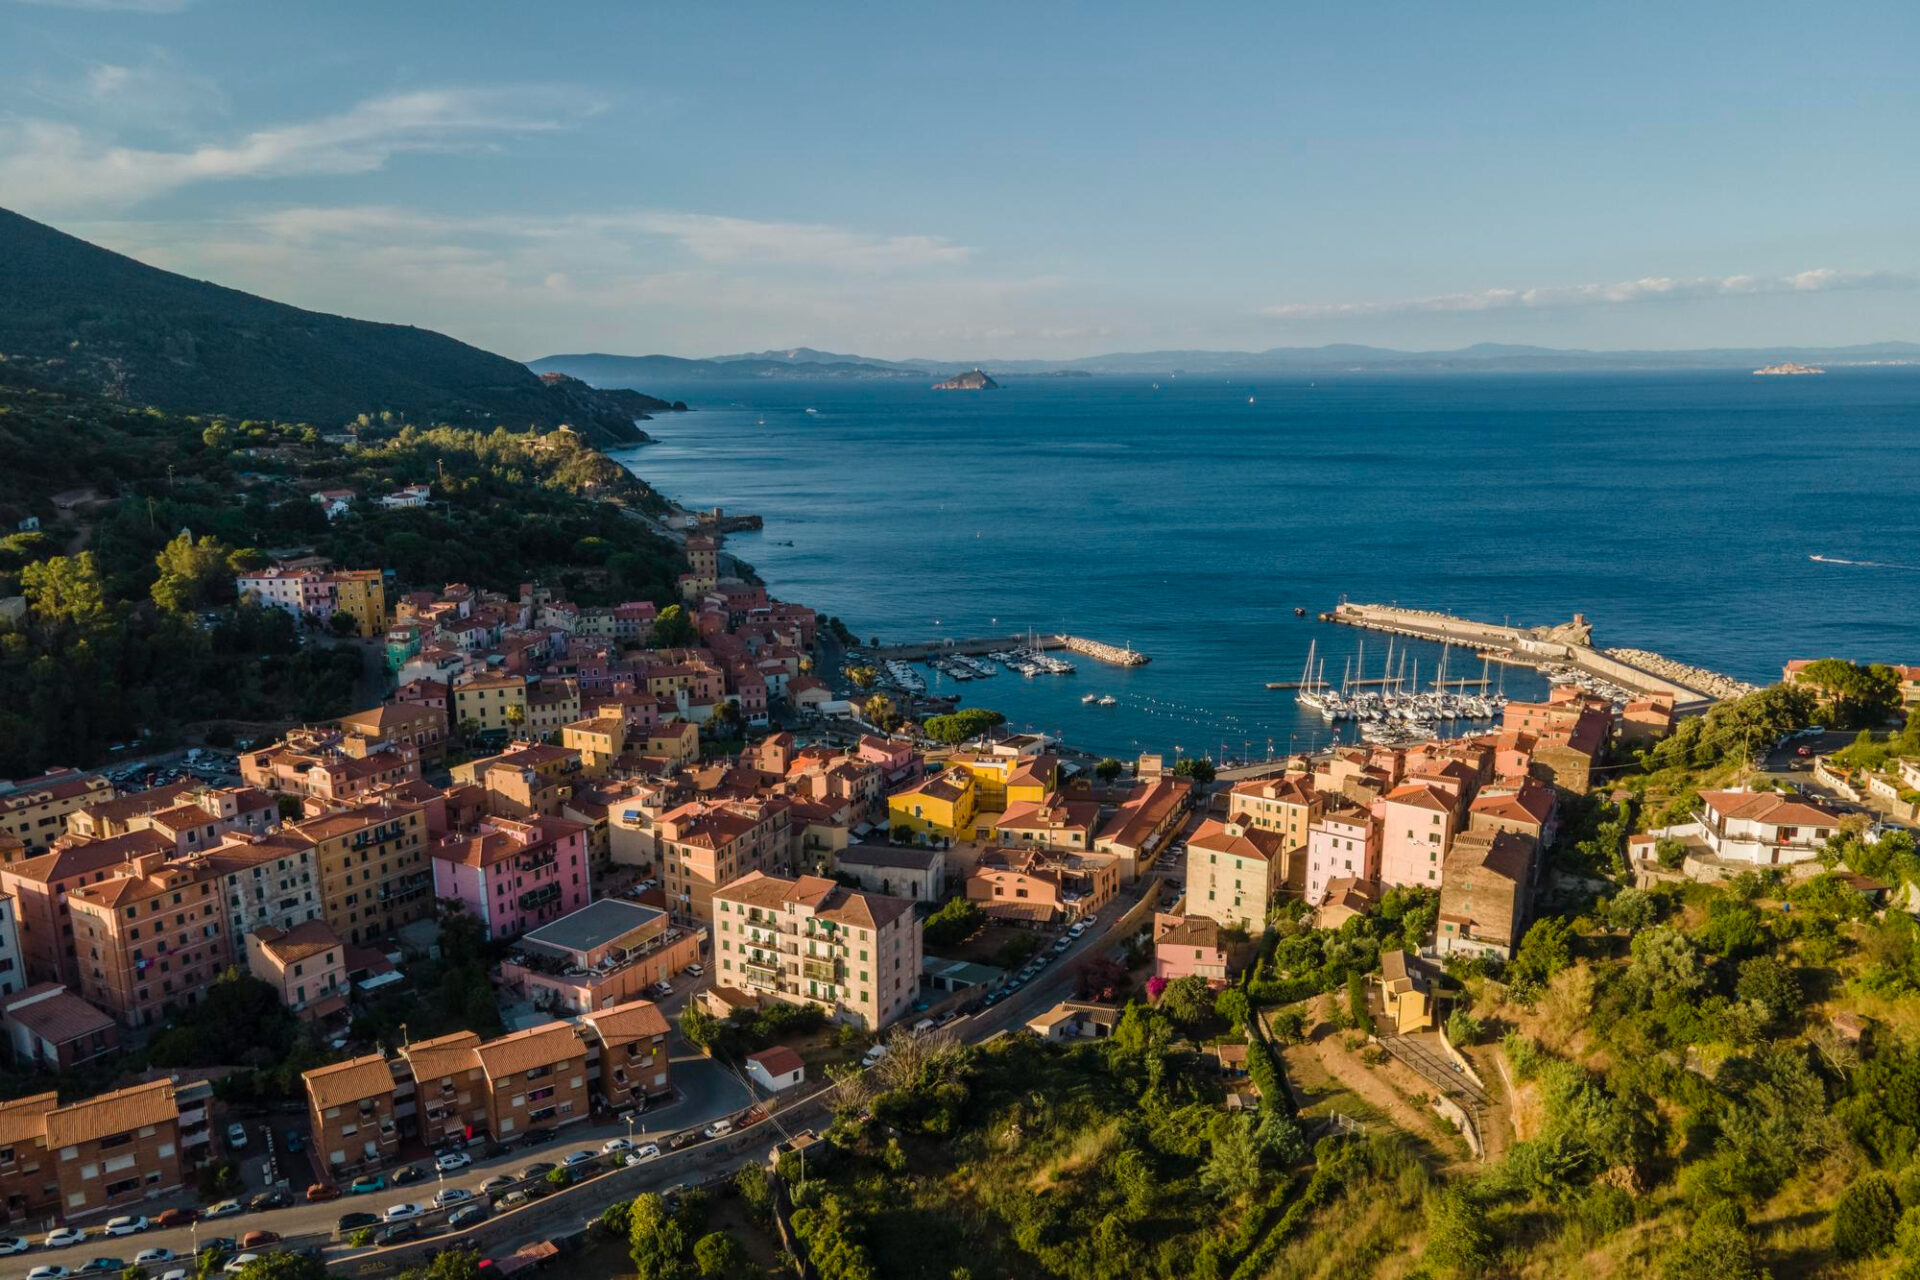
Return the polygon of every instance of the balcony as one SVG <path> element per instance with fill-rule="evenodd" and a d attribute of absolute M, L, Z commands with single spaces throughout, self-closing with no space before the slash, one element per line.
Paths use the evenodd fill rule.
<path fill-rule="evenodd" d="M 807 980 L 837 985 L 839 974 L 839 966 L 838 961 L 808 957 L 803 959 L 801 965 L 801 973 Z"/>
<path fill-rule="evenodd" d="M 523 912 L 538 910 L 560 900 L 563 890 L 557 882 L 522 894 L 517 899 L 518 908 Z"/>
<path fill-rule="evenodd" d="M 742 966 L 743 977 L 749 984 L 776 989 L 779 981 L 778 969 L 770 966 L 745 962 Z"/>

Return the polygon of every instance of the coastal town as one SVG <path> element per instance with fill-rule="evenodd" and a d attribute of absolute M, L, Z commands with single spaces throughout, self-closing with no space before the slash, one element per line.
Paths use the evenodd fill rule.
<path fill-rule="evenodd" d="M 982 714 L 962 739 L 932 732 L 954 707 L 915 693 L 908 663 L 881 678 L 812 611 L 729 569 L 720 534 L 701 525 L 684 533 L 678 602 L 578 606 L 543 584 L 425 586 L 300 555 L 236 575 L 233 608 L 280 610 L 317 640 L 360 650 L 386 692 L 355 712 L 226 749 L 198 746 L 172 762 L 58 770 L 0 785 L 0 1029 L 34 1089 L 0 1105 L 6 1248 L 77 1269 L 123 1235 L 152 1275 L 211 1247 L 239 1260 L 297 1241 L 331 1259 L 525 1220 L 532 1235 L 547 1230 L 546 1198 L 576 1196 L 588 1217 L 619 1178 L 794 1142 L 844 1083 L 917 1039 L 1027 1035 L 1055 1045 L 1113 1035 L 1131 1003 L 1183 991 L 1257 993 L 1276 938 L 1380 917 L 1423 919 L 1381 947 L 1354 998 L 1356 1025 L 1385 1050 L 1361 1094 L 1428 1100 L 1481 1159 L 1510 1144 L 1460 1022 L 1462 965 L 1512 965 L 1545 906 L 1591 889 L 1563 855 L 1600 804 L 1629 809 L 1618 774 L 1719 700 L 1642 668 L 1639 692 L 1558 682 L 1544 702 L 1501 701 L 1496 725 L 1465 734 L 1355 743 L 1222 772 L 1203 759 L 1095 760 L 1043 735 L 1010 732 Z M 1920 822 L 1920 751 L 1861 764 L 1822 726 L 1795 725 L 1755 757 L 1782 760 L 1626 834 L 1615 871 L 1636 888 L 1829 874 L 1836 840 L 1874 841 Z M 295 1026 L 313 1062 L 288 1075 L 286 1107 L 236 1097 L 229 1068 L 166 1069 L 141 1050 L 232 1005 L 243 982 Z M 1223 1106 L 1295 1110 L 1306 1091 L 1265 1014 L 1210 1047 L 1227 1072 Z M 474 998 L 494 1032 L 432 1026 L 447 990 L 417 989 L 417 973 L 443 973 L 456 936 L 485 955 Z M 1339 618 L 1423 638 L 1477 624 L 1353 610 Z M 340 1199 L 431 1177 L 435 1186 L 377 1214 L 335 1213 Z M 1853 664 L 1796 660 L 1777 687 L 1812 689 Z M 1920 666 L 1887 667 L 1900 707 L 1920 706 Z M 1140 655 L 1063 636 L 1055 644 L 1124 665 Z M 1548 656 L 1612 664 L 1579 633 Z M 552 1141 L 578 1152 L 517 1167 L 512 1152 Z M 1851 888 L 1882 900 L 1898 887 L 1854 873 Z M 412 1023 L 371 1032 L 376 1007 Z"/>

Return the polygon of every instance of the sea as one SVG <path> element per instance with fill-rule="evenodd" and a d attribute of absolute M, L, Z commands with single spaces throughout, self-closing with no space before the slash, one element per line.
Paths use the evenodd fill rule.
<path fill-rule="evenodd" d="M 937 393 L 921 382 L 769 381 L 645 388 L 689 402 L 692 411 L 645 423 L 658 441 L 614 456 L 681 505 L 762 515 L 765 529 L 726 540 L 777 595 L 841 618 L 857 635 L 890 643 L 1035 631 L 1072 633 L 1143 651 L 1151 664 L 1122 670 L 1076 656 L 1076 674 L 928 684 L 1092 752 L 1252 760 L 1325 744 L 1335 729 L 1266 682 L 1300 679 L 1311 647 L 1328 679 L 1383 672 L 1388 637 L 1315 620 L 1341 600 L 1396 603 L 1529 626 L 1586 617 L 1601 647 L 1634 647 L 1764 684 L 1795 656 L 1920 663 L 1920 369 L 1863 367 L 1808 377 L 1757 377 L 1741 372 L 1532 375 L 1005 378 L 997 391 Z M 1430 680 L 1441 648 L 1395 641 L 1395 671 L 1404 652 Z M 1508 696 L 1540 696 L 1537 673 L 1494 669 Z M 1450 674 L 1479 676 L 1478 660 L 1454 650 Z M 1113 695 L 1112 707 L 1083 704 L 1086 693 Z"/>

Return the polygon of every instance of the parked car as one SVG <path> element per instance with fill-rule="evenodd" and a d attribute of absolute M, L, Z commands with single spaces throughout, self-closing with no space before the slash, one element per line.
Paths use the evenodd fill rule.
<path fill-rule="evenodd" d="M 722 1119 L 706 1127 L 703 1131 L 703 1136 L 709 1139 L 719 1138 L 729 1135 L 733 1129 L 732 1120 Z"/>
<path fill-rule="evenodd" d="M 240 1241 L 241 1250 L 257 1250 L 281 1243 L 282 1238 L 280 1234 L 271 1230 L 257 1229 L 244 1234 Z"/>
<path fill-rule="evenodd" d="M 238 1199 L 228 1199 L 216 1203 L 208 1207 L 202 1214 L 203 1218 L 209 1220 L 238 1215 L 244 1212 L 245 1208 Z"/>
<path fill-rule="evenodd" d="M 337 1223 L 337 1231 L 342 1234 L 350 1234 L 359 1230 L 376 1226 L 380 1223 L 379 1215 L 363 1212 L 351 1212 L 341 1216 Z"/>
<path fill-rule="evenodd" d="M 161 1273 L 158 1280 L 190 1280 L 189 1270 L 182 1268 L 172 1268 Z"/>
<path fill-rule="evenodd" d="M 291 1192 L 281 1189 L 270 1189 L 255 1194 L 249 1202 L 249 1211 L 256 1212 L 289 1207 L 294 1203 Z"/>
<path fill-rule="evenodd" d="M 522 1145 L 529 1147 L 543 1144 L 552 1140 L 555 1135 L 555 1130 L 550 1127 L 536 1127 L 528 1130 L 522 1137 Z"/>
<path fill-rule="evenodd" d="M 438 1191 L 433 1198 L 433 1203 L 436 1208 L 445 1208 L 470 1201 L 474 1198 L 472 1192 L 464 1188 L 456 1187 L 445 1187 Z"/>
<path fill-rule="evenodd" d="M 1071 926 L 1068 930 L 1069 937 L 1076 939 L 1084 934 L 1091 926 L 1091 922 L 1085 921 L 1080 921 Z"/>
<path fill-rule="evenodd" d="M 1054 943 L 1051 949 L 1056 953 L 1063 953 L 1070 948 L 1074 940 L 1072 936 L 1058 938 Z"/>
<path fill-rule="evenodd" d="M 615 1137 L 603 1143 L 601 1151 L 608 1154 L 627 1151 L 631 1150 L 634 1144 L 630 1138 L 620 1137 Z"/>
<path fill-rule="evenodd" d="M 668 1144 L 669 1149 L 677 1151 L 695 1141 L 698 1135 L 692 1130 L 684 1130 L 673 1135 Z"/>
<path fill-rule="evenodd" d="M 229 1147 L 233 1149 L 244 1149 L 248 1144 L 248 1135 L 243 1124 L 236 1121 L 229 1125 L 227 1131 L 227 1142 Z"/>
<path fill-rule="evenodd" d="M 307 1202 L 312 1203 L 328 1202 L 340 1198 L 342 1193 L 338 1187 L 324 1183 L 315 1183 L 308 1187 L 305 1194 Z"/>
<path fill-rule="evenodd" d="M 69 1273 L 66 1267 L 55 1264 L 36 1266 L 28 1273 L 27 1280 L 67 1280 Z"/>
<path fill-rule="evenodd" d="M 452 1172 L 472 1165 L 472 1157 L 464 1151 L 448 1151 L 438 1156 L 435 1162 L 437 1169 L 441 1172 Z"/>
<path fill-rule="evenodd" d="M 703 964 L 698 963 L 693 963 L 686 966 L 684 972 L 689 975 L 697 979 L 704 976 L 705 972 Z"/>
<path fill-rule="evenodd" d="M 43 1242 L 45 1247 L 50 1248 L 67 1247 L 85 1242 L 88 1237 L 84 1228 L 62 1227 L 49 1232 L 45 1237 Z"/>
<path fill-rule="evenodd" d="M 109 1237 L 120 1237 L 139 1233 L 145 1231 L 150 1226 L 145 1216 L 131 1215 L 113 1217 L 103 1226 L 103 1233 Z"/>
<path fill-rule="evenodd" d="M 533 1198 L 524 1190 L 514 1190 L 501 1197 L 499 1203 L 502 1207 L 509 1208 L 516 1207 L 527 1203 Z"/>
<path fill-rule="evenodd" d="M 380 1191 L 386 1189 L 387 1185 L 386 1179 L 383 1175 L 373 1174 L 364 1174 L 355 1178 L 349 1185 L 348 1190 L 350 1194 L 362 1194 Z"/>
<path fill-rule="evenodd" d="M 383 1220 L 390 1223 L 418 1218 L 424 1210 L 417 1204 L 410 1202 L 403 1202 L 388 1207 L 384 1212 Z"/>
<path fill-rule="evenodd" d="M 565 1167 L 572 1168 L 586 1164 L 596 1159 L 597 1153 L 590 1150 L 580 1150 L 569 1154 L 564 1158 L 563 1163 Z"/>
<path fill-rule="evenodd" d="M 289 1153 L 298 1153 L 305 1149 L 305 1140 L 298 1129 L 288 1129 L 285 1134 L 285 1150 Z"/>
<path fill-rule="evenodd" d="M 151 1247 L 138 1252 L 133 1260 L 136 1266 L 146 1267 L 151 1265 L 170 1262 L 174 1260 L 174 1254 L 170 1248 L 162 1247 Z"/>
<path fill-rule="evenodd" d="M 658 1143 L 645 1143 L 633 1149 L 626 1157 L 626 1164 L 630 1166 L 657 1158 L 661 1153 Z"/>
<path fill-rule="evenodd" d="M 511 1147 L 507 1144 L 496 1140 L 488 1143 L 482 1153 L 484 1158 L 493 1159 L 509 1154 Z"/>
<path fill-rule="evenodd" d="M 236 1255 L 227 1262 L 222 1269 L 224 1273 L 237 1275 L 243 1271 L 249 1266 L 260 1259 L 260 1255 L 253 1253 L 247 1253 L 243 1252 Z"/>
<path fill-rule="evenodd" d="M 490 1215 L 490 1209 L 486 1204 L 474 1203 L 465 1206 L 450 1214 L 447 1220 L 448 1228 L 459 1230 L 486 1220 Z"/>
<path fill-rule="evenodd" d="M 104 1256 L 91 1259 L 77 1269 L 75 1274 L 106 1274 L 117 1275 L 126 1269 L 125 1261 L 119 1258 Z"/>
<path fill-rule="evenodd" d="M 14 1236 L 0 1237 L 0 1256 L 12 1256 L 28 1252 L 32 1247 L 31 1241 L 24 1237 Z"/>
<path fill-rule="evenodd" d="M 869 1048 L 863 1056 L 861 1061 L 863 1067 L 871 1067 L 877 1064 L 886 1057 L 889 1052 L 888 1046 L 884 1044 L 875 1044 Z"/>
<path fill-rule="evenodd" d="M 390 1182 L 396 1186 L 409 1184 L 421 1180 L 425 1175 L 419 1167 L 414 1165 L 409 1165 L 396 1170 L 391 1176 Z"/>
<path fill-rule="evenodd" d="M 188 1208 L 174 1208 L 159 1212 L 153 1219 L 155 1227 L 164 1229 L 189 1226 L 199 1218 L 198 1211 Z"/>
<path fill-rule="evenodd" d="M 510 1175 L 502 1174 L 490 1178 L 481 1184 L 480 1192 L 489 1195 L 498 1193 L 514 1185 L 519 1180 Z"/>
<path fill-rule="evenodd" d="M 236 1241 L 228 1237 L 211 1237 L 200 1242 L 197 1249 L 197 1255 L 202 1256 L 212 1255 L 218 1257 L 234 1252 L 237 1247 Z"/>
<path fill-rule="evenodd" d="M 552 1162 L 537 1162 L 524 1168 L 521 1173 L 522 1179 L 529 1181 L 542 1178 L 556 1167 Z"/>

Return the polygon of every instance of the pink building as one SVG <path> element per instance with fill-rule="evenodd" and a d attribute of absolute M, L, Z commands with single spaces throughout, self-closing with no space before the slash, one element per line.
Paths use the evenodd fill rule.
<path fill-rule="evenodd" d="M 1383 798 L 1380 872 L 1379 877 L 1382 888 L 1396 885 L 1440 889 L 1443 865 L 1458 820 L 1453 798 L 1429 785 L 1411 783 L 1396 788 Z"/>
<path fill-rule="evenodd" d="M 1325 901 L 1331 881 L 1349 877 L 1370 885 L 1377 882 L 1381 873 L 1381 824 L 1368 809 L 1356 804 L 1340 804 L 1336 802 L 1308 827 L 1306 901 L 1309 905 L 1318 906 Z"/>
<path fill-rule="evenodd" d="M 435 897 L 458 900 L 486 925 L 488 938 L 514 937 L 586 907 L 591 898 L 586 824 L 542 815 L 527 821 L 486 817 L 471 830 L 448 833 L 432 846 Z"/>
<path fill-rule="evenodd" d="M 1197 976 L 1216 986 L 1224 986 L 1229 979 L 1230 965 L 1228 951 L 1221 937 L 1221 925 L 1207 917 L 1156 913 L 1154 920 L 1154 977 L 1170 982 L 1189 976 Z"/>

